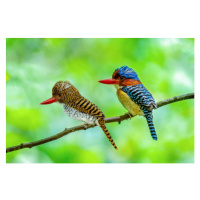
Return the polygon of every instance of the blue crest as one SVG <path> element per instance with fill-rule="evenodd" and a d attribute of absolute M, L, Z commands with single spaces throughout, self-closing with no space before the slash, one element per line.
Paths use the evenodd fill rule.
<path fill-rule="evenodd" d="M 137 74 L 133 69 L 128 67 L 129 66 L 123 66 L 120 68 L 118 68 L 114 71 L 119 70 L 120 77 L 121 76 L 122 76 L 128 79 L 132 79 L 139 80 L 140 81 Z"/>

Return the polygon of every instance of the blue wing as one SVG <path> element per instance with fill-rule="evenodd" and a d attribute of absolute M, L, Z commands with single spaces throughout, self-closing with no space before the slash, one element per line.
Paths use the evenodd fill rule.
<path fill-rule="evenodd" d="M 155 129 L 153 123 L 153 118 L 152 109 L 157 108 L 157 106 L 153 97 L 149 91 L 141 84 L 137 84 L 139 85 L 127 86 L 122 88 L 122 91 L 128 94 L 128 95 L 132 100 L 133 101 L 140 106 L 140 107 L 143 111 L 149 127 L 151 135 L 154 140 L 157 140 L 157 137 Z"/>
<path fill-rule="evenodd" d="M 142 111 L 145 107 L 148 110 L 153 110 L 151 109 L 157 108 L 155 101 L 153 97 L 149 91 L 141 84 L 137 84 L 137 85 L 123 87 L 122 90 L 123 92 L 127 93 L 130 98 L 137 104 L 141 107 Z"/>

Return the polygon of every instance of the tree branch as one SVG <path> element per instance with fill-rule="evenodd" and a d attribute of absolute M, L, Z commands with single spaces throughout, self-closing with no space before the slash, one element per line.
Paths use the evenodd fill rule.
<path fill-rule="evenodd" d="M 6 148 L 6 153 L 18 150 L 25 148 L 31 148 L 51 141 L 56 140 L 70 133 L 81 130 L 85 130 L 89 128 L 95 127 L 97 125 L 92 125 L 86 124 L 88 125 L 81 125 L 66 129 L 61 132 L 54 135 L 37 141 L 26 143 L 22 143 L 19 145 Z M 158 108 L 165 105 L 176 102 L 188 99 L 194 99 L 194 93 L 188 93 L 190 94 L 186 94 L 178 96 L 177 96 L 167 99 L 164 100 L 157 103 L 157 108 Z M 107 123 L 118 122 L 120 125 L 121 121 L 122 121 L 130 118 L 131 116 L 130 115 L 126 113 L 126 114 L 119 116 L 110 118 L 106 118 L 105 121 Z M 132 117 L 134 117 L 133 115 Z"/>

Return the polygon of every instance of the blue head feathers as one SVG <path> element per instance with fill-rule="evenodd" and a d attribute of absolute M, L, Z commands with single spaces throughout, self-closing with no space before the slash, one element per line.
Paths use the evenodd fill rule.
<path fill-rule="evenodd" d="M 114 71 L 120 70 L 117 72 L 121 75 L 119 76 L 122 76 L 128 79 L 132 79 L 139 80 L 140 81 L 137 74 L 133 69 L 128 67 L 129 66 L 123 66 L 120 68 L 118 68 Z"/>

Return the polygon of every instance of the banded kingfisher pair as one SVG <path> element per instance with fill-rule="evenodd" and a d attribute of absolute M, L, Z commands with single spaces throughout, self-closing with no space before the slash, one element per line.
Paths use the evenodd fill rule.
<path fill-rule="evenodd" d="M 153 123 L 153 117 L 152 110 L 157 108 L 155 101 L 151 94 L 143 85 L 138 77 L 136 73 L 133 69 L 126 66 L 122 66 L 121 68 L 117 68 L 114 72 L 111 79 L 107 79 L 99 81 L 100 83 L 109 84 L 114 84 L 117 90 L 117 95 L 119 100 L 122 104 L 129 112 L 132 116 L 138 115 L 142 115 L 146 118 L 150 131 L 151 135 L 154 140 L 157 140 L 157 135 Z M 65 113 L 70 117 L 78 120 L 83 121 L 88 124 L 95 124 L 101 127 L 101 128 L 114 148 L 117 149 L 117 147 L 105 125 L 105 116 L 101 110 L 93 103 L 82 96 L 79 92 L 70 82 L 66 81 L 58 81 L 54 86 L 52 90 L 52 97 L 41 103 L 42 105 L 46 104 L 50 104 L 56 102 L 62 105 Z"/>

